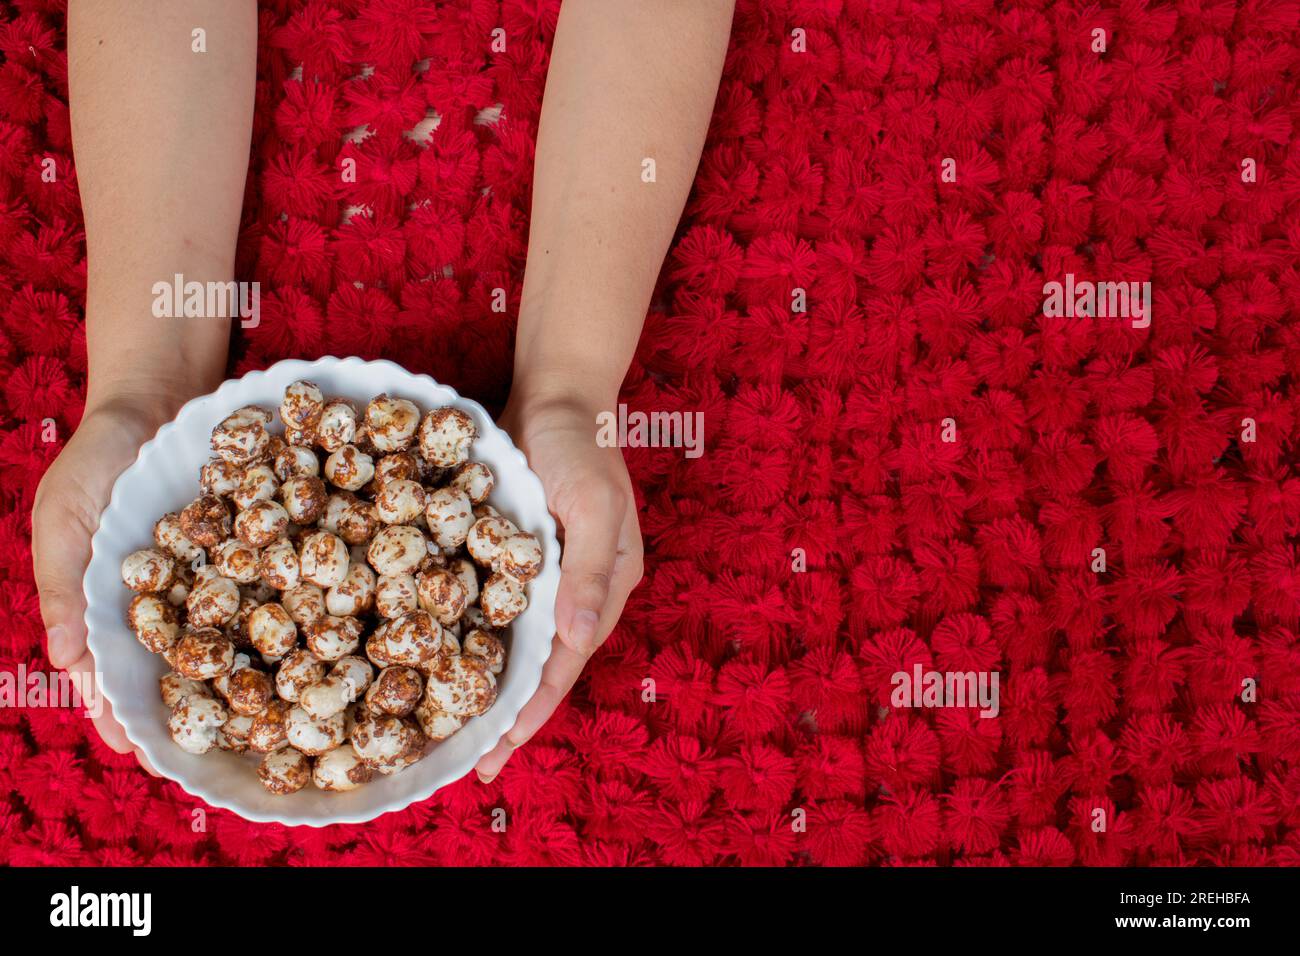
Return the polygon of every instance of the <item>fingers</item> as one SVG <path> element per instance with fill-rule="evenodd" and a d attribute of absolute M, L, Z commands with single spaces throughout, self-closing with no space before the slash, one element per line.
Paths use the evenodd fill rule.
<path fill-rule="evenodd" d="M 527 742 L 547 721 L 576 682 L 589 658 L 569 648 L 558 636 L 553 641 L 552 652 L 544 666 L 541 681 L 537 691 L 520 712 L 514 724 L 498 743 L 495 748 L 479 760 L 474 769 L 483 783 L 488 783 L 497 776 L 515 749 Z"/>
<path fill-rule="evenodd" d="M 88 650 L 82 581 L 90 555 L 90 538 L 114 479 L 123 463 L 112 458 L 135 445 L 122 443 L 120 429 L 113 432 L 107 445 L 97 441 L 94 429 L 86 430 L 86 419 L 72 441 L 81 443 L 74 452 L 71 442 L 44 477 L 37 491 L 32 514 L 32 548 L 34 573 L 39 593 L 41 614 L 47 634 L 47 652 L 52 665 L 68 672 L 88 709 L 96 732 L 109 748 L 121 754 L 133 754 L 145 770 L 155 776 L 159 776 L 143 753 L 130 742 L 98 685 L 94 659 Z M 78 462 L 92 461 L 93 467 L 78 467 Z"/>
<path fill-rule="evenodd" d="M 642 544 L 636 512 L 629 504 L 621 525 L 617 548 L 614 554 L 611 573 L 603 609 L 600 617 L 595 644 L 587 654 L 588 658 L 606 640 L 620 618 L 628 599 L 643 575 L 643 559 Z"/>
<path fill-rule="evenodd" d="M 640 579 L 642 571 L 642 545 L 635 508 L 630 493 L 612 484 L 603 489 L 593 488 L 585 492 L 582 502 L 564 517 L 565 540 L 561 567 L 562 573 L 556 603 L 557 632 L 569 648 L 588 657 L 597 649 L 616 624 L 628 596 Z"/>
<path fill-rule="evenodd" d="M 134 748 L 121 726 L 113 717 L 111 705 L 103 696 L 98 683 L 93 656 L 87 652 L 66 668 L 70 678 L 73 681 L 88 709 L 94 704 L 98 704 L 99 712 L 91 718 L 100 737 L 109 748 L 119 753 L 130 753 Z"/>
<path fill-rule="evenodd" d="M 161 778 L 162 774 L 157 771 L 141 750 L 135 747 L 133 753 L 141 767 L 150 775 L 157 778 Z"/>
<path fill-rule="evenodd" d="M 134 755 L 142 768 L 155 777 L 161 776 L 148 760 L 142 751 L 131 743 L 124 729 L 115 719 L 110 702 L 104 696 L 99 684 L 93 656 L 88 651 L 66 668 L 84 703 L 91 707 L 97 704 L 99 712 L 91 719 L 97 733 L 106 746 L 118 753 Z"/>
<path fill-rule="evenodd" d="M 97 709 L 98 713 L 94 714 L 91 719 L 101 739 L 111 749 L 118 753 L 131 753 L 134 749 L 120 724 L 113 717 L 111 705 L 103 695 L 98 683 L 93 656 L 88 651 L 65 668 L 88 710 Z"/>
<path fill-rule="evenodd" d="M 598 647 L 600 621 L 610 593 L 612 576 L 626 510 L 626 499 L 613 487 L 607 489 L 593 488 L 587 490 L 583 499 L 564 518 L 565 541 L 561 565 L 561 577 L 556 603 L 557 632 L 568 647 L 586 658 Z"/>
<path fill-rule="evenodd" d="M 42 617 L 47 633 L 47 650 L 51 662 L 56 668 L 68 669 L 86 653 L 85 606 L 81 585 L 88 559 L 88 542 L 80 531 L 80 522 L 55 503 L 38 501 L 33 517 L 33 561 Z"/>
<path fill-rule="evenodd" d="M 546 723 L 575 684 L 591 655 L 577 650 L 558 635 L 553 641 L 552 652 L 545 665 L 538 690 L 520 712 L 514 725 L 490 752 L 480 759 L 475 768 L 481 782 L 489 783 L 497 776 L 516 750 L 527 742 Z M 619 542 L 612 564 L 606 595 L 605 610 L 595 645 L 602 643 L 617 621 L 630 594 L 642 577 L 641 539 L 635 512 L 629 509 L 620 529 Z"/>
<path fill-rule="evenodd" d="M 602 622 L 602 631 L 600 639 L 601 644 L 617 623 L 632 592 L 642 579 L 644 571 L 642 542 L 636 510 L 630 504 L 620 532 L 619 547 L 615 558 L 613 584 Z"/>

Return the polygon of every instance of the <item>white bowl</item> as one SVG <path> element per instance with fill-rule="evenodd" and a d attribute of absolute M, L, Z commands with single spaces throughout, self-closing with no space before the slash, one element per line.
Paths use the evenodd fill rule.
<path fill-rule="evenodd" d="M 313 826 L 362 822 L 426 799 L 438 789 L 464 776 L 498 741 L 539 686 L 542 667 L 551 649 L 560 551 L 540 480 L 529 468 L 524 456 L 479 404 L 424 375 L 413 374 L 390 362 L 328 357 L 313 361 L 289 360 L 222 384 L 214 393 L 192 400 L 140 450 L 137 460 L 119 476 L 92 542 L 92 555 L 84 580 L 88 643 L 102 677 L 102 690 L 130 740 L 141 749 L 159 772 L 211 806 L 229 810 L 250 821 Z M 326 793 L 310 787 L 290 796 L 272 796 L 259 784 L 252 756 L 213 751 L 201 756 L 185 753 L 171 741 L 166 725 L 169 713 L 159 697 L 158 679 L 169 670 L 165 660 L 142 647 L 124 621 L 132 595 L 121 582 L 120 564 L 131 551 L 152 546 L 152 525 L 163 513 L 178 510 L 199 495 L 198 471 L 211 457 L 210 430 L 234 409 L 252 403 L 276 409 L 287 385 L 302 378 L 317 383 L 327 396 L 341 396 L 363 404 L 380 392 L 411 400 L 424 411 L 449 404 L 470 413 L 479 431 L 470 456 L 488 465 L 497 479 L 490 503 L 521 528 L 538 536 L 544 551 L 543 572 L 528 585 L 529 608 L 511 624 L 507 662 L 495 704 L 402 773 L 381 777 L 349 793 Z"/>

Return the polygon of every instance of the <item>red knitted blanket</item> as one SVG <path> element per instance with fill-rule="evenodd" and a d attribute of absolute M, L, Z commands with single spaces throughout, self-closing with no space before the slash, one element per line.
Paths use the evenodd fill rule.
<path fill-rule="evenodd" d="M 1297 468 L 1300 350 L 1300 111 L 1296 0 L 1005 0 L 742 0 L 701 169 L 623 395 L 630 410 L 704 412 L 706 449 L 696 460 L 673 448 L 626 450 L 642 509 L 648 571 L 622 622 L 561 711 L 489 787 L 470 778 L 405 811 L 362 826 L 293 831 L 211 811 L 198 829 L 191 797 L 105 749 L 78 712 L 0 708 L 0 863 L 918 864 L 1291 864 L 1300 861 L 1300 484 Z M 261 325 L 240 333 L 235 375 L 289 356 L 386 356 L 498 408 L 506 394 L 527 231 L 533 142 L 558 0 L 270 0 L 262 3 L 254 157 L 238 268 L 263 286 Z M 29 553 L 30 504 L 38 479 L 61 443 L 41 440 L 48 419 L 63 437 L 77 424 L 84 392 L 84 243 L 70 146 L 61 1 L 0 2 L 0 499 L 0 671 L 48 670 Z M 1000 710 L 891 707 L 892 674 L 921 671 L 998 673 Z M 1122 283 L 1139 294 L 1086 301 L 1086 283 Z M 511 310 L 492 311 L 493 289 L 507 289 Z"/>

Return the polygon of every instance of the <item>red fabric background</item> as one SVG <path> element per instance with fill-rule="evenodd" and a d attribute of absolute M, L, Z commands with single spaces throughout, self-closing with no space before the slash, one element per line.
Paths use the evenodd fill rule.
<path fill-rule="evenodd" d="M 740 4 L 708 149 L 624 395 L 632 409 L 704 411 L 708 451 L 694 462 L 670 450 L 628 450 L 647 546 L 647 574 L 623 621 L 562 711 L 490 787 L 466 780 L 420 805 L 363 826 L 289 832 L 209 811 L 207 833 L 191 832 L 192 798 L 107 751 L 67 710 L 0 710 L 0 860 L 17 863 L 978 864 L 1296 863 L 1300 858 L 1300 481 L 1295 474 L 1300 357 L 1300 111 L 1295 0 L 1057 3 L 1040 0 L 749 0 Z M 264 284 L 262 327 L 241 334 L 236 374 L 290 356 L 390 357 L 497 407 L 508 389 L 513 318 L 490 311 L 494 286 L 518 296 L 526 239 L 532 148 L 556 0 L 278 0 L 263 3 L 254 158 L 240 270 Z M 84 252 L 70 142 L 59 0 L 0 4 L 0 376 L 4 381 L 0 461 L 0 665 L 46 669 L 28 546 L 32 492 L 58 445 L 40 441 L 43 418 L 74 428 L 84 392 Z M 881 714 L 891 673 L 913 665 L 1001 671 L 1002 716 L 986 721 L 954 709 Z M 1155 282 L 1154 325 L 1042 318 L 1041 283 L 1064 275 Z M 443 119 L 426 146 L 402 137 L 432 106 Z M 1087 569 L 1095 546 L 1108 549 L 1107 574 Z M 807 289 L 808 313 L 791 314 L 791 288 Z M 1257 442 L 1238 442 L 1242 417 L 1257 419 Z M 1258 702 L 1239 700 L 1243 677 L 1259 681 Z M 942 158 L 957 159 L 958 182 L 940 182 Z M 476 125 L 477 113 L 500 102 L 502 121 Z M 1242 158 L 1258 161 L 1258 182 L 1241 182 Z M 340 182 L 342 159 L 356 159 L 358 182 Z M 1107 52 L 1090 52 L 1093 27 L 1107 30 Z M 938 440 L 946 417 L 958 422 L 957 443 Z M 792 573 L 791 549 L 806 549 L 808 571 Z M 493 808 L 508 809 L 507 832 L 491 831 Z M 42 158 L 56 161 L 58 183 L 41 182 Z M 506 29 L 507 52 L 488 51 L 496 26 Z M 791 50 L 792 29 L 806 30 L 807 53 Z M 1095 807 L 1107 810 L 1107 832 L 1090 829 Z M 641 702 L 644 678 L 656 681 L 657 703 Z"/>

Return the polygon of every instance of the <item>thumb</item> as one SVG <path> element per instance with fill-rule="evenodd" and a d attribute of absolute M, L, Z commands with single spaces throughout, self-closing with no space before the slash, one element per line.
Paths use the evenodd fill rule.
<path fill-rule="evenodd" d="M 556 606 L 556 622 L 559 638 L 574 651 L 587 657 L 596 651 L 602 637 L 600 623 L 608 601 L 624 510 L 623 496 L 613 489 L 601 493 L 591 489 L 574 508 L 564 523 L 564 544 Z"/>
<path fill-rule="evenodd" d="M 55 499 L 38 502 L 32 521 L 33 562 L 43 622 L 47 632 L 48 655 L 52 664 L 59 669 L 67 669 L 77 662 L 86 651 L 85 604 L 81 581 L 89 558 L 89 540 L 82 523 Z"/>

